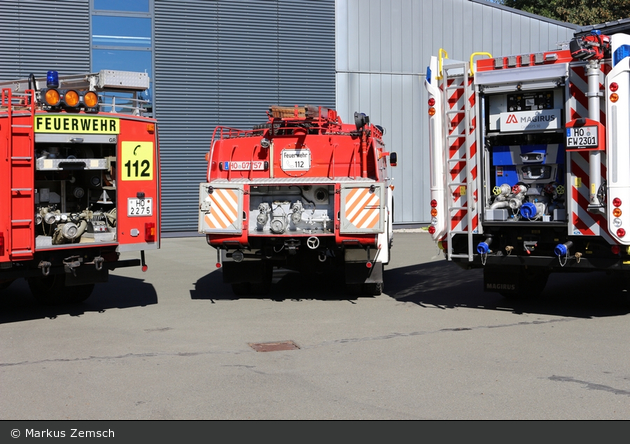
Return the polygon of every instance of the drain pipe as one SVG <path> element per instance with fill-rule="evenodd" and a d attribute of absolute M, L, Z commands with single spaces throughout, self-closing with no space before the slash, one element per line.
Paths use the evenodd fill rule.
<path fill-rule="evenodd" d="M 600 122 L 600 61 L 597 59 L 590 59 L 587 64 L 586 75 L 588 79 L 588 90 L 587 94 L 589 119 Z M 588 211 L 594 213 L 604 213 L 604 208 L 598 197 L 598 192 L 601 185 L 601 150 L 591 150 L 589 153 L 589 177 L 590 183 Z"/>

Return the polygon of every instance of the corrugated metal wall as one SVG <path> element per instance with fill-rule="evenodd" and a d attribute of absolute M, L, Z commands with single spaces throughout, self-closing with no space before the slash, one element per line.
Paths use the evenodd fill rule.
<path fill-rule="evenodd" d="M 197 230 L 198 184 L 205 180 L 206 168 L 204 157 L 210 146 L 213 131 L 216 125 L 250 128 L 255 124 L 267 121 L 265 111 L 272 105 L 310 104 L 335 107 L 335 0 L 286 0 L 272 1 L 250 0 L 208 1 L 203 0 L 169 1 L 155 1 L 155 76 L 155 111 L 159 124 L 162 167 L 162 188 L 163 232 L 188 232 Z"/>
<path fill-rule="evenodd" d="M 385 139 L 389 150 L 399 152 L 399 166 L 392 170 L 395 187 L 395 223 L 428 223 L 428 150 L 426 108 L 427 97 L 422 82 L 430 56 L 444 48 L 451 59 L 468 59 L 472 52 L 483 51 L 498 55 L 553 49 L 558 41 L 569 41 L 574 31 L 573 27 L 476 0 L 220 0 L 158 0 L 154 6 L 154 70 L 155 112 L 159 120 L 163 175 L 163 229 L 167 232 L 196 232 L 197 184 L 205 178 L 204 154 L 208 151 L 213 129 L 217 124 L 248 127 L 265 120 L 265 111 L 271 104 L 313 104 L 337 108 L 344 120 L 351 122 L 355 111 L 363 112 L 387 129 Z M 34 73 L 42 77 L 49 68 L 65 74 L 90 71 L 89 0 L 1 0 L 0 15 L 4 20 L 0 32 L 0 81 Z"/>
<path fill-rule="evenodd" d="M 373 122 L 386 127 L 385 141 L 389 150 L 398 152 L 398 166 L 393 168 L 395 208 L 394 221 L 399 224 L 426 223 L 430 221 L 429 209 L 428 124 L 426 110 L 428 97 L 423 85 L 426 68 L 432 55 L 437 55 L 440 48 L 446 50 L 450 59 L 468 60 L 473 52 L 488 52 L 495 56 L 516 54 L 556 49 L 556 43 L 570 40 L 577 27 L 533 16 L 481 1 L 457 0 L 337 0 L 336 9 L 337 33 L 336 37 L 337 109 L 345 121 L 358 111 L 368 114 Z"/>
<path fill-rule="evenodd" d="M 47 70 L 58 70 L 60 75 L 90 72 L 90 53 L 89 0 L 67 0 L 54 2 L 46 0 L 1 0 L 0 5 L 0 17 L 2 21 L 0 28 L 0 80 L 12 80 L 18 78 L 27 78 L 32 72 L 37 77 L 45 77 Z"/>

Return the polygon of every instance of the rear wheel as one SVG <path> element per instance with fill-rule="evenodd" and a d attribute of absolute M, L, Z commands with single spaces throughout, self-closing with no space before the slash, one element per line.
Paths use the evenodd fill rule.
<path fill-rule="evenodd" d="M 233 293 L 238 296 L 245 296 L 250 294 L 251 290 L 251 286 L 249 282 L 240 282 L 236 283 L 231 283 Z"/>
<path fill-rule="evenodd" d="M 240 296 L 245 296 L 250 294 L 261 295 L 268 294 L 271 289 L 273 274 L 273 266 L 264 260 L 253 266 L 249 265 L 247 269 L 237 265 L 232 272 L 237 269 L 241 275 L 253 277 L 252 281 L 232 282 L 232 290 L 235 295 Z"/>
<path fill-rule="evenodd" d="M 47 305 L 55 305 L 67 303 L 79 303 L 89 298 L 94 288 L 94 284 L 88 284 L 66 287 L 65 282 L 66 274 L 55 274 L 53 275 L 27 278 L 27 282 L 32 294 L 38 302 Z"/>
<path fill-rule="evenodd" d="M 12 283 L 15 280 L 13 279 L 10 280 L 0 281 L 0 291 L 5 289 L 9 287 Z"/>
<path fill-rule="evenodd" d="M 377 283 L 367 283 L 363 284 L 363 293 L 367 295 L 377 296 L 382 294 L 383 289 L 383 285 L 382 281 Z"/>
<path fill-rule="evenodd" d="M 356 296 L 364 295 L 375 296 L 382 294 L 383 289 L 383 285 L 382 281 L 377 283 L 362 283 L 346 284 L 346 291 L 349 295 Z"/>

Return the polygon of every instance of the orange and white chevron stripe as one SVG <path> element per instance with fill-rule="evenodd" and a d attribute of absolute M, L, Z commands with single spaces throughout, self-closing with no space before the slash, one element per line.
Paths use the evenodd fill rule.
<path fill-rule="evenodd" d="M 370 192 L 370 188 L 354 188 L 346 195 L 344 204 L 346 219 L 358 229 L 372 229 L 379 223 L 380 215 L 380 198 L 376 192 Z"/>
<path fill-rule="evenodd" d="M 225 229 L 236 223 L 238 216 L 238 196 L 236 191 L 232 189 L 214 189 L 214 193 L 207 195 L 211 202 L 210 211 L 204 216 L 204 220 L 207 226 L 211 229 Z"/>

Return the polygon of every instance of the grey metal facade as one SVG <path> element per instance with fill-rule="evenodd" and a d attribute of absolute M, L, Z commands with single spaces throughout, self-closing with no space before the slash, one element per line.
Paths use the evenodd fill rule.
<path fill-rule="evenodd" d="M 205 180 L 206 168 L 204 157 L 209 150 L 213 131 L 217 124 L 246 129 L 266 121 L 266 110 L 273 104 L 285 105 L 308 104 L 335 108 L 335 5 L 334 0 L 290 0 L 270 1 L 252 0 L 208 1 L 203 0 L 167 1 L 155 1 L 155 112 L 159 123 L 162 166 L 163 230 L 174 232 L 197 231 L 198 184 Z"/>
<path fill-rule="evenodd" d="M 335 108 L 335 0 L 154 0 L 153 5 L 153 66 L 154 112 L 159 124 L 162 177 L 162 229 L 164 233 L 197 232 L 198 183 L 205 181 L 206 167 L 204 156 L 209 149 L 214 128 L 218 125 L 249 128 L 266 120 L 265 111 L 272 105 L 318 105 Z M 29 76 L 31 72 L 40 78 L 49 70 L 56 70 L 65 75 L 90 71 L 91 59 L 90 0 L 1 0 L 0 7 L 3 25 L 0 29 L 0 81 Z"/>
<path fill-rule="evenodd" d="M 427 95 L 422 84 L 429 58 L 443 48 L 451 59 L 468 59 L 473 52 L 489 52 L 496 56 L 555 49 L 556 42 L 570 40 L 577 27 L 517 11 L 480 0 L 155 0 L 153 4 L 154 110 L 159 122 L 162 165 L 163 232 L 196 232 L 197 184 L 205 179 L 206 165 L 204 157 L 209 148 L 215 125 L 246 127 L 266 120 L 265 111 L 270 105 L 311 104 L 337 108 L 344 121 L 351 122 L 355 111 L 367 113 L 373 122 L 385 126 L 387 148 L 399 154 L 399 165 L 391 170 L 395 187 L 395 224 L 418 224 L 428 222 L 428 149 L 426 107 Z M 0 15 L 4 19 L 0 34 L 0 81 L 28 75 L 32 72 L 39 76 L 51 69 L 67 74 L 90 71 L 91 59 L 90 0 L 1 0 Z"/>
<path fill-rule="evenodd" d="M 0 15 L 2 22 L 0 29 L 0 80 L 11 80 L 17 78 L 26 78 L 32 73 L 38 77 L 45 76 L 47 70 L 56 70 L 65 75 L 90 71 L 90 35 L 89 4 L 87 0 L 44 1 L 2 0 L 0 4 Z"/>
<path fill-rule="evenodd" d="M 343 119 L 348 119 L 358 110 L 369 115 L 372 122 L 380 124 L 386 128 L 385 141 L 389 150 L 398 152 L 398 166 L 390 170 L 394 181 L 394 222 L 398 224 L 417 224 L 429 222 L 429 159 L 427 105 L 428 96 L 423 84 L 427 66 L 432 55 L 437 55 L 441 47 L 446 51 L 449 59 L 468 61 L 474 52 L 487 52 L 495 56 L 501 56 L 557 49 L 557 42 L 568 42 L 579 27 L 507 8 L 482 0 L 336 0 L 336 31 L 337 109 Z"/>

